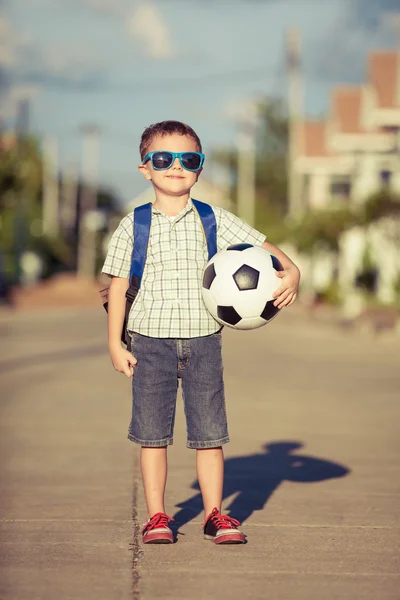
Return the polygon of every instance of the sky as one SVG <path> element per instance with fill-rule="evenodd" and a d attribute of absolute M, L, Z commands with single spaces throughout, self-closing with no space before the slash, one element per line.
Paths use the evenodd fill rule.
<path fill-rule="evenodd" d="M 268 96 L 279 96 L 286 103 L 287 85 L 285 36 L 288 29 L 298 28 L 301 41 L 301 70 L 304 93 L 304 115 L 318 118 L 328 113 L 332 86 L 341 83 L 356 84 L 365 81 L 368 51 L 400 47 L 400 0 L 57 0 L 0 0 L 0 119 L 9 127 L 14 126 L 17 101 L 22 98 L 30 98 L 30 130 L 42 140 L 53 138 L 57 143 L 60 169 L 82 160 L 82 127 L 88 124 L 98 126 L 100 144 L 99 181 L 114 191 L 126 203 L 147 187 L 137 170 L 139 141 L 143 130 L 152 123 L 166 119 L 176 119 L 190 124 L 199 134 L 206 154 L 216 147 L 234 146 L 237 139 L 237 120 L 247 103 Z M 211 178 L 213 169 L 206 159 L 204 176 Z"/>

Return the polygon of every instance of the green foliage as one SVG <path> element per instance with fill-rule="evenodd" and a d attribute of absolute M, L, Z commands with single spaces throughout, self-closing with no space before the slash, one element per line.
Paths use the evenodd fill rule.
<path fill-rule="evenodd" d="M 360 209 L 360 222 L 364 224 L 368 224 L 384 217 L 391 216 L 400 216 L 400 196 L 395 194 L 387 189 L 383 188 L 368 199 Z"/>
<path fill-rule="evenodd" d="M 278 245 L 288 239 L 289 233 L 289 229 L 285 220 L 275 207 L 275 206 L 269 204 L 258 200 L 256 204 L 255 227 L 260 231 L 265 233 L 271 243 Z"/>
<path fill-rule="evenodd" d="M 287 170 L 288 122 L 284 100 L 277 98 L 270 98 L 258 105 L 258 116 L 256 136 L 256 162 L 255 166 L 256 194 L 258 204 L 264 206 L 266 212 L 271 210 L 278 216 L 284 216 L 287 211 Z M 212 160 L 227 168 L 231 176 L 232 186 L 232 199 L 236 204 L 237 192 L 237 183 L 238 157 L 236 148 L 216 148 L 212 154 Z"/>
<path fill-rule="evenodd" d="M 324 291 L 318 292 L 316 296 L 316 300 L 320 303 L 328 304 L 332 306 L 339 306 L 343 300 L 342 294 L 338 282 L 334 279 Z"/>
<path fill-rule="evenodd" d="M 35 220 L 40 224 L 42 217 L 42 185 L 43 159 L 39 142 L 34 138 L 21 137 L 7 147 L 0 150 L 0 250 L 8 280 L 14 282 L 19 279 L 19 257 L 24 250 L 32 250 L 42 258 L 45 266 L 45 277 L 50 276 L 56 272 L 76 269 L 77 228 L 75 223 L 68 231 L 61 231 L 57 238 L 53 239 L 35 232 Z M 120 202 L 110 190 L 101 188 L 98 191 L 98 208 L 104 211 L 106 215 L 123 214 Z M 78 208 L 84 189 L 84 183 L 78 182 Z"/>
<path fill-rule="evenodd" d="M 303 218 L 299 221 L 291 224 L 289 232 L 289 238 L 296 246 L 299 251 L 307 254 L 311 254 L 317 249 L 323 248 L 327 250 L 337 251 L 340 236 L 344 231 L 357 224 L 357 216 L 348 208 L 342 208 L 335 210 L 321 210 L 311 211 L 305 214 Z"/>
<path fill-rule="evenodd" d="M 41 185 L 42 160 L 37 139 L 22 137 L 17 139 L 15 143 L 8 148 L 1 150 L 0 159 L 0 211 L 6 206 L 10 205 L 10 196 L 23 193 L 29 191 L 30 202 L 38 202 L 38 196 Z"/>
<path fill-rule="evenodd" d="M 269 98 L 258 104 L 259 125 L 257 139 L 257 146 L 263 155 L 275 157 L 280 156 L 285 157 L 288 147 L 288 142 L 289 130 L 288 119 L 285 102 L 280 98 Z"/>
<path fill-rule="evenodd" d="M 307 212 L 300 221 L 291 224 L 288 230 L 288 237 L 296 246 L 299 251 L 310 254 L 322 247 L 329 250 L 338 251 L 339 237 L 347 230 L 356 226 L 365 227 L 384 217 L 393 216 L 400 216 L 400 198 L 386 190 L 382 190 L 373 195 L 361 205 L 353 208 L 343 206 L 335 209 L 315 210 Z M 370 271 L 370 265 L 365 265 L 365 270 Z"/>

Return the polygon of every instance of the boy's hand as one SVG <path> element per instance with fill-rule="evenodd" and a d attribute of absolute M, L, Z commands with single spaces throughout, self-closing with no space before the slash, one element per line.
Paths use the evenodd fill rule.
<path fill-rule="evenodd" d="M 110 354 L 113 366 L 117 371 L 125 374 L 129 378 L 134 375 L 134 367 L 137 363 L 137 359 L 127 350 L 121 347 L 110 350 Z"/>
<path fill-rule="evenodd" d="M 281 286 L 274 292 L 273 297 L 276 298 L 273 305 L 280 309 L 285 306 L 289 306 L 294 302 L 296 298 L 300 280 L 300 270 L 294 265 L 289 267 L 288 267 L 282 271 L 277 271 L 276 274 L 282 281 Z"/>

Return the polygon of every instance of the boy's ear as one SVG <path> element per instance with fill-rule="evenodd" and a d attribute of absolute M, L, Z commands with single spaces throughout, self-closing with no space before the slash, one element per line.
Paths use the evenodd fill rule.
<path fill-rule="evenodd" d="M 202 172 L 203 169 L 201 169 L 195 174 L 197 175 L 196 182 L 197 182 L 199 177 Z"/>
<path fill-rule="evenodd" d="M 151 175 L 146 165 L 140 164 L 138 166 L 138 170 L 141 172 L 145 179 L 149 180 L 150 182 L 151 178 Z"/>

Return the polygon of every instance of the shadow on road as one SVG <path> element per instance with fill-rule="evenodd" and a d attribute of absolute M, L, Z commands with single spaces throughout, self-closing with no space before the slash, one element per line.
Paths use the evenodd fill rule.
<path fill-rule="evenodd" d="M 297 442 L 283 441 L 279 442 L 266 443 L 263 447 L 263 452 L 245 456 L 232 457 L 225 461 L 225 477 L 223 499 L 228 498 L 232 495 L 236 494 L 227 508 L 229 514 L 243 522 L 250 517 L 255 510 L 262 510 L 271 496 L 281 483 L 285 481 L 304 483 L 312 483 L 345 476 L 350 472 L 348 468 L 334 462 L 300 454 L 292 454 L 296 450 L 302 448 L 304 444 Z M 176 531 L 201 513 L 203 509 L 201 494 L 199 492 L 187 500 L 177 505 L 180 509 L 175 515 L 173 525 Z M 197 479 L 191 486 L 195 490 L 200 490 Z"/>

